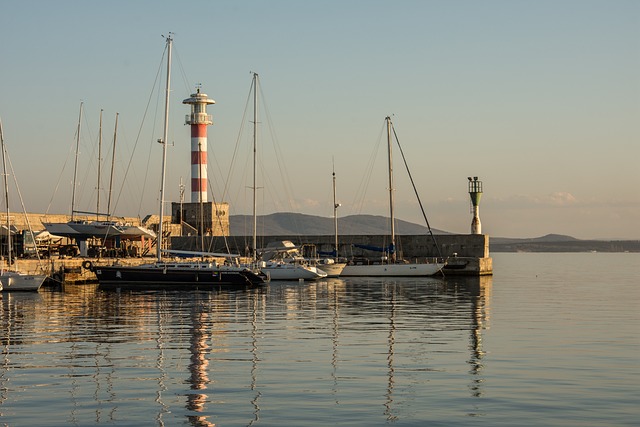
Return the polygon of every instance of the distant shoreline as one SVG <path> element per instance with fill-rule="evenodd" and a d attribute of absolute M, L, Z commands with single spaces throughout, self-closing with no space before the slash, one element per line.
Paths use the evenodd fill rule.
<path fill-rule="evenodd" d="M 503 239 L 509 242 L 501 242 L 498 238 L 493 243 L 490 236 L 489 243 L 489 249 L 491 253 L 510 252 L 601 252 L 618 253 L 631 252 L 636 253 L 640 252 L 640 240 L 614 240 L 610 241 L 590 240 L 548 241 L 534 241 L 523 239 Z"/>

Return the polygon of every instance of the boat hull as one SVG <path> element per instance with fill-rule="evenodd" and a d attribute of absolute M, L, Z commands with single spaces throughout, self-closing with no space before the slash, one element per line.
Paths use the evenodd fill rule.
<path fill-rule="evenodd" d="M 327 277 L 327 274 L 323 271 L 317 268 L 310 266 L 304 266 L 282 263 L 269 266 L 260 267 L 261 271 L 265 274 L 272 280 L 314 280 Z"/>
<path fill-rule="evenodd" d="M 97 266 L 92 269 L 98 280 L 100 288 L 106 290 L 124 289 L 132 290 L 183 289 L 195 290 L 236 289 L 244 289 L 263 285 L 265 281 L 262 277 L 246 269 L 204 268 L 157 267 L 139 266 Z"/>
<path fill-rule="evenodd" d="M 328 277 L 337 277 L 341 276 L 344 269 L 346 267 L 346 263 L 332 263 L 330 264 L 318 264 L 317 268 L 318 268 L 326 273 Z"/>
<path fill-rule="evenodd" d="M 444 263 L 429 263 L 421 264 L 415 263 L 413 264 L 374 264 L 352 265 L 348 265 L 342 270 L 341 277 L 358 276 L 396 277 L 428 276 L 432 276 L 436 274 L 444 267 Z"/>
<path fill-rule="evenodd" d="M 46 278 L 46 275 L 36 275 L 5 271 L 0 274 L 0 290 L 5 291 L 31 291 L 33 292 L 38 291 L 43 284 Z"/>

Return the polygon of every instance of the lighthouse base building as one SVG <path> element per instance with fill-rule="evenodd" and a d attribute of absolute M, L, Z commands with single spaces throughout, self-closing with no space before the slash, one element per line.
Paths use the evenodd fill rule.
<path fill-rule="evenodd" d="M 172 213 L 171 218 L 172 224 L 181 225 L 179 235 L 185 236 L 194 235 L 223 236 L 229 236 L 229 203 L 223 203 L 206 202 L 200 203 L 187 203 L 173 202 L 171 206 Z"/>

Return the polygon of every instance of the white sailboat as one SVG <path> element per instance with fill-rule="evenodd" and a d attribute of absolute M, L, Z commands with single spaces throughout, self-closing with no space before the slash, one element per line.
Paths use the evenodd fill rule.
<path fill-rule="evenodd" d="M 80 104 L 79 116 L 76 134 L 76 151 L 73 182 L 71 209 L 71 219 L 67 222 L 55 223 L 43 221 L 43 225 L 48 232 L 57 236 L 66 237 L 75 239 L 82 252 L 86 247 L 86 240 L 93 237 L 98 237 L 104 239 L 121 235 L 122 231 L 116 222 L 112 221 L 91 221 L 87 219 L 82 219 L 76 218 L 76 207 L 75 205 L 79 147 L 83 105 L 82 101 Z M 99 192 L 99 182 L 98 184 L 98 194 Z M 86 256 L 88 254 L 84 253 L 82 255 Z"/>
<path fill-rule="evenodd" d="M 248 268 L 230 263 L 219 264 L 214 261 L 207 261 L 203 257 L 218 257 L 223 256 L 231 258 L 229 254 L 222 254 L 199 252 L 171 251 L 174 255 L 189 256 L 200 259 L 189 261 L 173 261 L 167 262 L 162 259 L 163 251 L 162 247 L 166 164 L 166 154 L 168 139 L 169 106 L 172 36 L 171 32 L 166 38 L 167 66 L 163 138 L 159 141 L 163 146 L 162 159 L 160 197 L 157 251 L 157 261 L 137 266 L 123 265 L 96 266 L 92 268 L 102 289 L 141 289 L 145 290 L 170 288 L 175 289 L 196 289 L 209 290 L 225 288 L 240 289 L 262 285 L 266 282 L 263 277 L 252 270 Z"/>
<path fill-rule="evenodd" d="M 327 273 L 302 256 L 297 246 L 289 240 L 278 242 L 272 242 L 263 249 L 261 259 L 258 263 L 258 268 L 272 280 L 313 280 L 327 277 Z"/>
<path fill-rule="evenodd" d="M 335 170 L 332 171 L 333 193 L 333 209 L 334 231 L 334 250 L 327 256 L 315 256 L 315 246 L 313 249 L 314 257 L 309 260 L 318 268 L 327 273 L 327 277 L 339 277 L 347 264 L 340 259 L 339 254 L 338 228 L 337 215 L 337 210 L 342 204 L 337 203 L 336 194 L 336 177 Z"/>
<path fill-rule="evenodd" d="M 433 262 L 411 263 L 407 261 L 397 259 L 395 251 L 396 243 L 395 231 L 393 172 L 392 145 L 391 139 L 392 123 L 390 117 L 385 118 L 387 130 L 388 160 L 388 172 L 390 223 L 391 241 L 386 256 L 377 262 L 361 260 L 359 261 L 350 261 L 340 275 L 342 276 L 431 276 L 436 274 L 446 265 L 442 262 Z"/>
<path fill-rule="evenodd" d="M 291 249 L 288 244 L 282 245 L 282 250 L 274 252 L 274 257 L 264 260 L 265 254 L 263 254 L 263 260 L 258 263 L 257 244 L 257 200 L 256 196 L 257 186 L 257 125 L 258 121 L 257 112 L 258 100 L 257 96 L 258 92 L 258 74 L 253 72 L 253 83 L 252 81 L 253 93 L 254 116 L 253 125 L 253 214 L 252 259 L 254 264 L 257 264 L 258 268 L 272 280 L 311 280 L 323 278 L 327 276 L 325 272 L 318 268 L 309 264 L 309 262 L 300 256 L 291 257 Z"/>
<path fill-rule="evenodd" d="M 111 172 L 107 213 L 101 213 L 100 200 L 101 170 L 102 128 L 102 109 L 100 113 L 100 122 L 97 175 L 97 197 L 96 212 L 84 212 L 76 210 L 75 201 L 75 196 L 78 162 L 78 154 L 83 106 L 81 101 L 76 140 L 76 155 L 71 206 L 71 219 L 67 222 L 55 223 L 43 222 L 45 229 L 53 235 L 75 239 L 81 251 L 81 255 L 86 256 L 86 240 L 92 238 L 108 239 L 117 237 L 123 240 L 139 240 L 143 238 L 152 239 L 156 237 L 155 233 L 147 228 L 109 219 L 100 219 L 100 217 L 110 218 L 111 201 L 118 121 L 118 116 L 116 112 L 111 168 Z M 96 220 L 76 217 L 76 214 L 96 215 Z"/>
<path fill-rule="evenodd" d="M 7 268 L 5 268 L 4 261 L 0 273 L 0 290 L 5 291 L 38 291 L 46 279 L 46 275 L 31 274 L 19 271 L 15 264 L 15 259 L 12 258 L 12 234 L 14 234 L 11 229 L 10 218 L 9 195 L 8 174 L 6 158 L 7 154 L 5 145 L 1 119 L 0 122 L 0 142 L 2 154 L 3 173 L 7 222 L 6 226 L 7 232 L 7 253 L 6 262 Z"/>

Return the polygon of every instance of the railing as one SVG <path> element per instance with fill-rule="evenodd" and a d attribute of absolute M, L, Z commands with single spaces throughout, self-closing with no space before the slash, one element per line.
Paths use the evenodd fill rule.
<path fill-rule="evenodd" d="M 188 124 L 204 124 L 209 125 L 213 124 L 213 122 L 212 115 L 203 113 L 195 113 L 193 114 L 187 114 L 185 117 L 185 123 Z"/>

